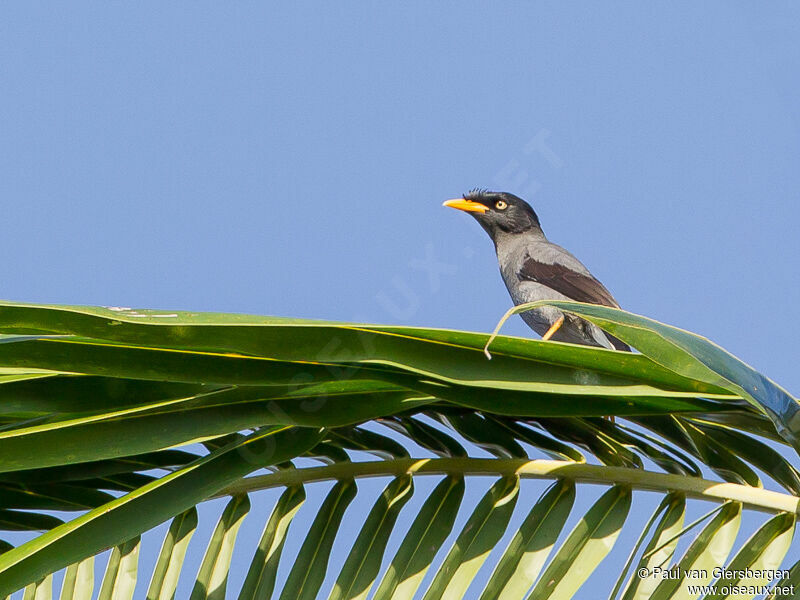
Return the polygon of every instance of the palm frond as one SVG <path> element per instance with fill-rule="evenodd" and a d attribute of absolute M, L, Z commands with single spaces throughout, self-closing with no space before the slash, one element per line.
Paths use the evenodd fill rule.
<path fill-rule="evenodd" d="M 563 302 L 559 307 L 587 318 L 639 350 L 641 354 L 457 331 L 229 315 L 0 303 L 0 536 L 0 597 L 23 589 L 25 597 L 49 597 L 53 574 L 65 568 L 60 598 L 89 598 L 96 587 L 93 557 L 112 547 L 98 597 L 130 598 L 138 584 L 151 600 L 174 598 L 181 578 L 191 577 L 191 598 L 367 598 L 570 598 L 621 541 L 620 533 L 646 491 L 661 495 L 645 530 L 633 538 L 610 598 L 669 598 L 680 594 L 687 581 L 637 576 L 673 566 L 704 572 L 725 564 L 734 572 L 778 570 L 791 545 L 800 494 L 800 474 L 795 462 L 797 401 L 778 386 L 703 338 L 620 310 Z M 267 488 L 284 490 L 266 521 L 242 585 L 231 590 L 230 571 L 242 524 L 251 521 L 250 504 Z M 139 537 L 171 519 L 153 570 L 143 575 L 138 568 Z M 210 539 L 196 537 L 199 503 L 218 497 L 230 498 Z M 295 519 L 309 494 L 319 495 L 319 482 L 333 482 L 313 519 Z M 701 500 L 718 506 L 700 523 L 684 525 L 687 504 Z M 736 549 L 742 514 L 766 514 L 758 530 Z M 359 531 L 342 561 L 331 559 L 344 524 Z M 489 476 L 491 483 L 476 505 L 464 501 L 466 483 Z M 726 574 L 719 585 L 767 585 L 764 577 Z M 388 481 L 377 499 L 362 492 L 358 482 L 375 476 Z M 185 574 L 188 548 L 199 547 L 204 557 L 197 573 Z M 431 491 L 414 484 L 426 476 L 440 479 Z M 539 496 L 521 493 L 534 480 L 543 482 Z M 799 577 L 795 568 L 777 575 L 790 585 Z M 297 552 L 285 553 L 288 538 L 300 541 Z M 591 487 L 599 484 L 606 490 L 591 502 Z M 678 541 L 692 539 L 678 559 Z M 690 582 L 699 585 L 715 579 L 710 575 Z M 492 361 L 482 352 L 491 340 Z"/>

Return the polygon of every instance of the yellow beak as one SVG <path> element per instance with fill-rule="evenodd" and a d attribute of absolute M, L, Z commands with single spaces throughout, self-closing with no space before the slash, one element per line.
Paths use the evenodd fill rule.
<path fill-rule="evenodd" d="M 461 198 L 459 199 L 454 199 L 448 200 L 443 203 L 443 206 L 447 206 L 453 208 L 468 212 L 473 212 L 484 213 L 488 211 L 488 207 L 480 203 Z"/>

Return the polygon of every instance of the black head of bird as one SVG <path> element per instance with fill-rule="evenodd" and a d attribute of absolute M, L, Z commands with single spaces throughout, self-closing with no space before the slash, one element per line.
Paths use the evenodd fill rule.
<path fill-rule="evenodd" d="M 532 207 L 522 199 L 510 193 L 504 192 L 496 192 L 479 189 L 475 189 L 465 194 L 462 198 L 445 201 L 444 205 L 470 213 L 495 241 L 502 233 L 511 234 L 531 233 L 542 232 L 538 217 Z"/>

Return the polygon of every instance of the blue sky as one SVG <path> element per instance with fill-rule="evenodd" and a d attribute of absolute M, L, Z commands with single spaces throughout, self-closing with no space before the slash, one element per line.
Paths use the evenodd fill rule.
<path fill-rule="evenodd" d="M 629 310 L 705 334 L 798 395 L 797 343 L 800 290 L 798 223 L 800 132 L 800 6 L 784 1 L 764 7 L 741 2 L 673 3 L 256 3 L 5 3 L 0 9 L 0 297 L 10 300 L 238 312 L 490 330 L 510 304 L 488 238 L 471 219 L 440 204 L 476 186 L 513 191 L 532 202 L 549 237 L 581 258 Z M 528 335 L 521 321 L 508 325 L 507 332 Z"/>

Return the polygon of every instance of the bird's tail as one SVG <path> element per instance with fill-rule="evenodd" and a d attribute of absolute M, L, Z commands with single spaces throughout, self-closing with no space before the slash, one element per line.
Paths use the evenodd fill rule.
<path fill-rule="evenodd" d="M 631 352 L 631 348 L 626 344 L 617 338 L 609 334 L 604 332 L 605 335 L 610 342 L 616 350 L 621 351 Z"/>

